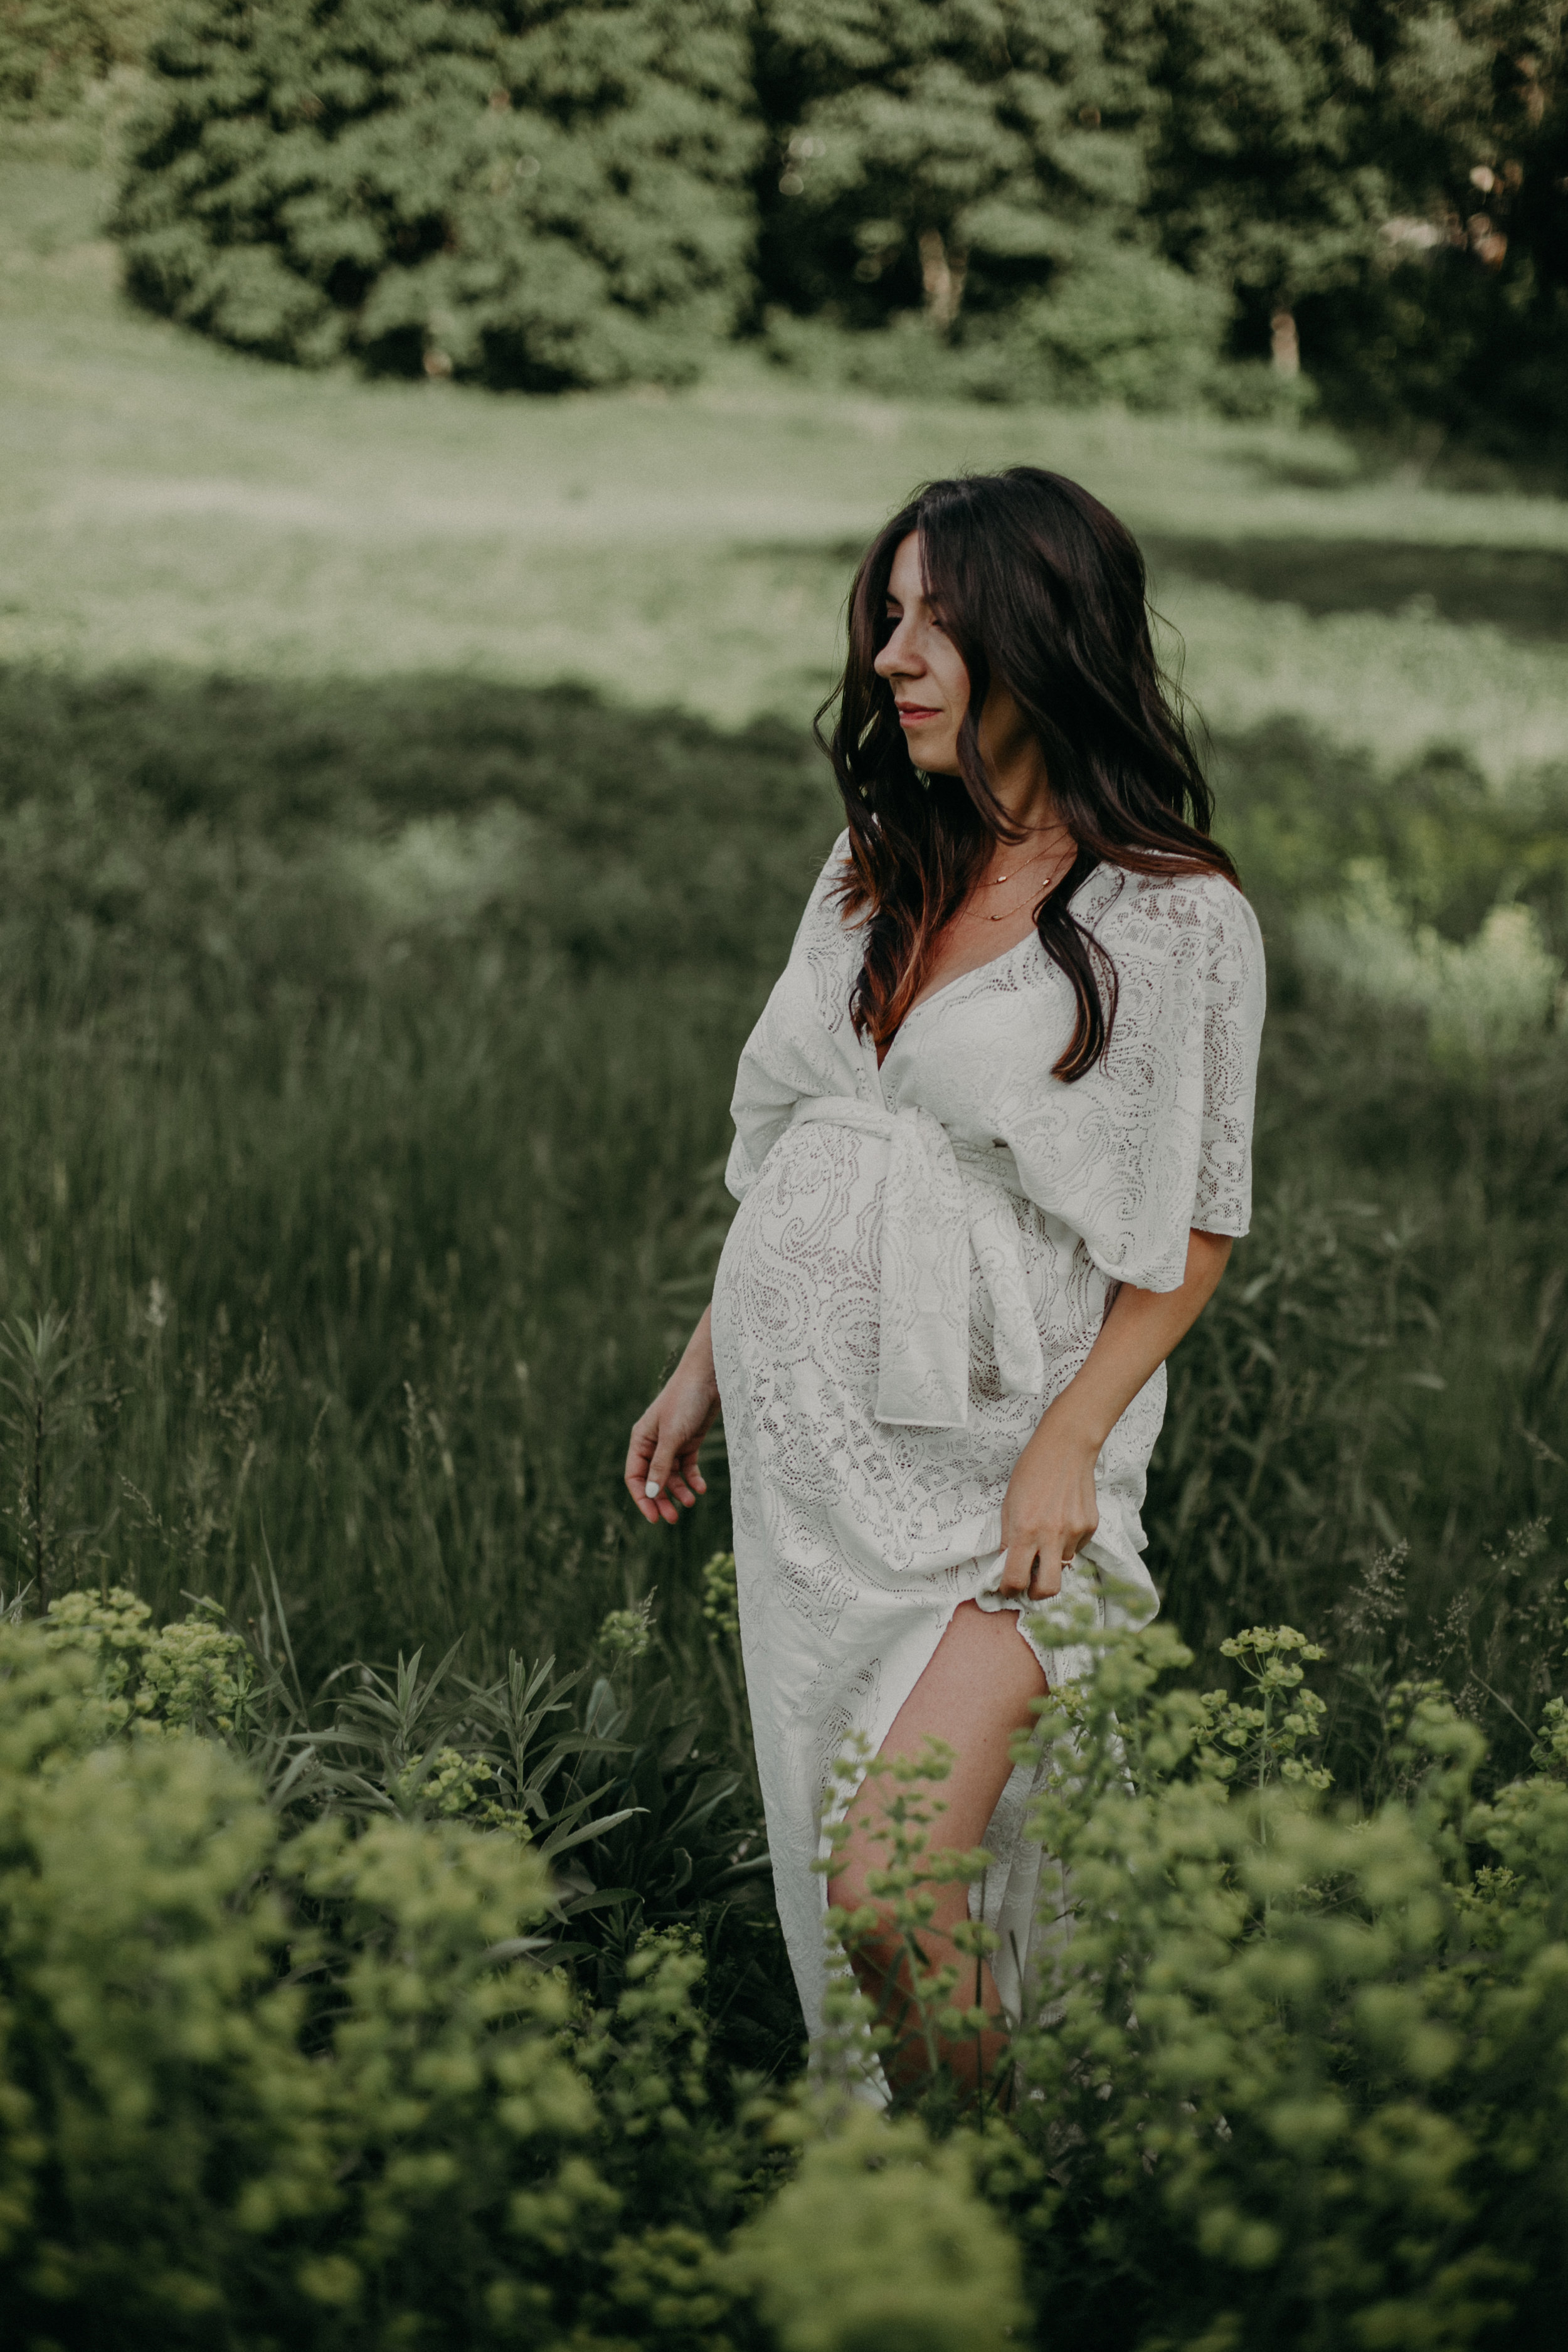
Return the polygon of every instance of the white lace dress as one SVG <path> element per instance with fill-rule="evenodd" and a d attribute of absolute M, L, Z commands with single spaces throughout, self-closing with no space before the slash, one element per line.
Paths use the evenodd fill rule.
<path fill-rule="evenodd" d="M 841 836 L 807 905 L 789 961 L 742 1055 L 732 1108 L 736 1134 L 727 1181 L 741 1202 L 717 1273 L 712 1332 L 730 1460 L 743 1653 L 780 1913 L 809 2031 L 817 2032 L 825 1979 L 823 1844 L 830 1769 L 852 1732 L 879 1748 L 962 1601 L 999 1607 L 1000 1510 L 1009 1475 L 1044 1407 L 1081 1366 L 1121 1281 L 1166 1291 L 1182 1283 L 1190 1229 L 1240 1235 L 1248 1224 L 1250 1125 L 1265 993 L 1261 940 L 1249 905 L 1221 877 L 1150 878 L 1103 866 L 1080 887 L 1073 906 L 1116 962 L 1121 1001 L 1105 1061 L 1072 1085 L 1051 1076 L 1074 1024 L 1071 987 L 1034 937 L 943 988 L 909 1015 L 879 1071 L 874 1044 L 856 1037 L 847 1005 L 860 960 L 859 929 L 833 902 L 847 836 Z M 1162 1368 L 1116 1423 L 1097 1465 L 1100 1523 L 1047 1615 L 1089 1599 L 1111 1621 L 1146 1622 L 1157 1610 L 1139 1514 L 1166 1396 Z M 1021 1769 L 1009 1783 L 989 1832 L 984 1913 L 1003 1933 L 997 1983 L 1009 2008 L 1019 2007 L 1037 1906 L 1039 1854 L 1019 1836 L 1030 1792 Z M 1083 1669 L 1083 1653 L 1042 1654 L 1056 1678 Z"/>

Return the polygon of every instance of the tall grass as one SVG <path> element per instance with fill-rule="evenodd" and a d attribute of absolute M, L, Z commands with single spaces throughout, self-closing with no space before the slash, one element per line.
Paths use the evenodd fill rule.
<path fill-rule="evenodd" d="M 819 778 L 779 730 L 731 744 L 663 713 L 613 723 L 584 701 L 416 687 L 392 698 L 138 686 L 70 689 L 11 681 L 5 801 L 3 1312 L 67 1308 L 82 1358 L 49 1449 L 47 1545 L 57 1578 L 125 1572 L 163 1609 L 191 1587 L 237 1603 L 259 1545 L 269 1544 L 317 1656 L 467 1632 L 479 1653 L 585 1642 L 605 1609 L 637 1596 L 647 1573 L 615 1486 L 618 1450 L 686 1311 L 673 1295 L 712 1212 L 711 1164 L 723 1147 L 727 1068 L 833 826 Z M 9 1494 L 14 1577 L 37 1546 L 21 1484 Z M 18 1427 L 12 1471 L 21 1479 L 31 1439 Z"/>
<path fill-rule="evenodd" d="M 773 977 L 837 814 L 823 763 L 782 725 L 724 737 L 690 719 L 440 679 L 300 690 L 145 676 L 86 684 L 17 672 L 2 686 L 0 1310 L 16 1347 L 53 1306 L 79 1358 L 50 1391 L 40 1465 L 37 1413 L 14 1412 L 6 1457 L 6 1580 L 130 1580 L 162 1612 L 194 1590 L 243 1612 L 253 1565 L 271 1555 L 310 1666 L 464 1634 L 468 1669 L 498 1666 L 510 1647 L 583 1657 L 605 1612 L 658 1590 L 661 1637 L 680 1672 L 704 1676 L 696 1562 L 728 1540 L 721 1456 L 710 1501 L 678 1536 L 635 1524 L 617 1484 L 624 1433 L 700 1299 L 727 1214 L 718 1178 L 734 1052 Z M 1379 1555 L 1395 1553 L 1405 1663 L 1450 1645 L 1506 1760 L 1533 1703 L 1529 1657 L 1489 1651 L 1499 1612 L 1539 1610 L 1557 1571 L 1541 1541 L 1494 1576 L 1487 1552 L 1559 1507 L 1568 1392 L 1559 1236 L 1568 1117 L 1563 1049 L 1544 1019 L 1482 1051 L 1444 1042 L 1418 1004 L 1378 1003 L 1376 976 L 1312 960 L 1300 916 L 1333 925 L 1347 876 L 1377 863 L 1392 922 L 1469 940 L 1497 897 L 1513 892 L 1547 959 L 1567 944 L 1568 795 L 1547 775 L 1497 804 L 1465 763 L 1435 759 L 1398 782 L 1277 727 L 1217 747 L 1222 810 L 1268 929 L 1275 995 L 1261 1089 L 1258 1229 L 1173 1370 L 1173 1411 L 1150 1492 L 1152 1560 L 1178 1622 L 1209 1654 L 1237 1622 L 1282 1614 L 1329 1638 Z"/>

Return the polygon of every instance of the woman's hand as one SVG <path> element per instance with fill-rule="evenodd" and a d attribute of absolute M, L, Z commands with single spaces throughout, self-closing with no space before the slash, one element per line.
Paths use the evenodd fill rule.
<path fill-rule="evenodd" d="M 999 1586 L 1001 1593 L 1044 1601 L 1059 1593 L 1064 1568 L 1097 1529 L 1099 1516 L 1094 1471 L 1100 1447 L 1096 1438 L 1048 1409 L 1015 1466 L 1002 1507 L 1002 1536 L 1007 1549 Z"/>
<path fill-rule="evenodd" d="M 679 1517 L 678 1505 L 689 1509 L 707 1488 L 697 1465 L 700 1444 L 718 1415 L 720 1402 L 713 1361 L 710 1309 L 705 1311 L 674 1373 L 633 1428 L 625 1471 L 625 1482 L 640 1514 L 650 1523 L 675 1524 Z"/>
<path fill-rule="evenodd" d="M 1098 1528 L 1098 1507 L 1094 1474 L 1100 1449 L 1120 1417 L 1194 1323 L 1219 1282 L 1232 1248 L 1231 1237 L 1194 1229 L 1189 1235 L 1184 1282 L 1173 1291 L 1155 1292 L 1121 1284 L 1084 1364 L 1047 1410 L 1015 1468 L 1003 1506 L 1002 1532 L 1006 1549 L 1000 1591 L 1040 1601 L 1059 1592 L 1063 1570 Z"/>

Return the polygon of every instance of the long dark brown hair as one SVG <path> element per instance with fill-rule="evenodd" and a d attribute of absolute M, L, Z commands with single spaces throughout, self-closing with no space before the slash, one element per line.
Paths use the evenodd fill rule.
<path fill-rule="evenodd" d="M 1055 809 L 1077 845 L 1076 860 L 1035 910 L 1041 947 L 1073 985 L 1078 1021 L 1055 1073 L 1068 1081 L 1084 1075 L 1106 1050 L 1116 1013 L 1117 979 L 1110 957 L 1071 911 L 1071 898 L 1101 861 L 1141 873 L 1237 875 L 1228 855 L 1209 838 L 1213 796 L 1151 642 L 1144 563 L 1130 531 L 1080 486 L 1042 468 L 1024 467 L 929 483 L 885 526 L 860 563 L 851 594 L 846 671 L 817 716 L 817 736 L 831 759 L 848 817 L 851 866 L 840 898 L 847 917 L 868 909 L 863 963 L 850 1000 L 855 1028 L 881 1045 L 896 1033 L 921 986 L 936 939 L 973 885 L 994 842 L 1022 839 L 991 788 L 979 750 L 978 722 L 993 681 L 1009 690 L 1042 749 Z M 971 699 L 958 736 L 961 777 L 925 774 L 912 764 L 889 688 L 872 667 L 892 631 L 886 611 L 894 554 L 910 533 L 918 533 L 926 593 L 968 670 Z M 837 705 L 830 738 L 822 724 Z"/>

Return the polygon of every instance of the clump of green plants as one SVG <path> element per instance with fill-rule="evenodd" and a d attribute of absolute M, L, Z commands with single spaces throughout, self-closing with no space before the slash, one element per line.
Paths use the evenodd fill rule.
<path fill-rule="evenodd" d="M 893 2341 L 916 2352 L 990 2352 L 1001 2343 L 1028 2340 L 1032 2317 L 1023 2291 L 1017 2242 L 975 2187 L 984 2147 L 963 2135 L 937 2140 L 912 2120 L 890 2122 L 864 2111 L 828 2108 L 806 2122 L 801 2167 L 734 2243 L 730 2268 L 754 2294 L 761 2315 L 783 2352 L 852 2352 Z"/>
<path fill-rule="evenodd" d="M 601 1676 L 576 1721 L 549 1668 L 458 1700 L 418 1667 L 365 1676 L 290 1782 L 289 1726 L 267 1727 L 277 1630 L 247 1642 L 206 1612 L 159 1632 L 128 1594 L 114 1592 L 0 1628 L 0 2315 L 19 2336 L 107 2343 L 381 2344 L 392 2329 L 452 2342 L 749 2352 L 858 2352 L 890 2323 L 927 2352 L 962 2352 L 1047 2323 L 1109 2348 L 1269 2339 L 1310 2352 L 1347 2341 L 1539 2341 L 1563 2298 L 1568 2109 L 1547 2053 L 1568 2033 L 1568 1780 L 1560 1696 L 1540 1708 L 1533 1770 L 1478 1795 L 1483 1738 L 1431 1680 L 1388 1687 L 1373 1786 L 1348 1802 L 1321 1760 L 1329 1708 L 1306 1678 L 1329 1662 L 1292 1627 L 1253 1626 L 1228 1645 L 1235 1688 L 1200 1689 L 1173 1631 L 1062 1633 L 1091 1651 L 1090 1673 L 1053 1688 L 1014 1751 L 1035 1785 L 1030 1832 L 1053 1859 L 1039 1979 L 981 2097 L 906 2079 L 891 2121 L 846 2095 L 889 2034 L 857 1995 L 843 2000 L 817 2070 L 795 2084 L 734 2063 L 733 2003 L 753 2000 L 715 1931 L 694 1833 L 719 1812 L 698 1776 L 661 1815 L 656 1777 L 679 1762 L 666 1700 L 617 1700 Z M 912 2010 L 933 2051 L 984 2028 L 958 1972 L 919 1966 L 935 1885 L 986 1866 L 940 1846 L 942 1753 L 900 1772 L 880 1888 L 908 1937 Z M 524 1725 L 523 1755 L 554 1714 L 574 1772 L 616 1774 L 634 1801 L 557 1844 L 521 1804 L 500 1723 Z M 581 1855 L 642 1835 L 655 1905 L 605 1888 L 600 1907 L 626 1925 L 617 1965 L 565 1912 Z"/>
<path fill-rule="evenodd" d="M 43 1649 L 86 1671 L 80 1687 L 84 1731 L 101 1741 L 195 1733 L 213 1738 L 250 1769 L 279 1819 L 298 1830 L 320 1822 L 449 1823 L 504 1834 L 550 1874 L 549 1921 L 538 1941 L 558 1961 L 591 1962 L 602 1991 L 615 1988 L 645 1935 L 696 1923 L 719 1935 L 731 1911 L 755 1916 L 767 1852 L 740 1769 L 701 1753 L 700 1714 L 677 1706 L 668 1679 L 637 1682 L 629 1674 L 651 1639 L 650 1607 L 612 1613 L 600 1638 L 622 1680 L 511 1656 L 502 1675 L 479 1683 L 458 1672 L 456 1647 L 429 1667 L 419 1651 L 384 1669 L 357 1662 L 334 1669 L 313 1695 L 301 1684 L 276 1580 L 268 1580 L 247 1635 L 229 1627 L 216 1601 L 198 1600 L 184 1617 L 155 1627 L 150 1608 L 123 1587 L 74 1591 L 51 1603 L 35 1627 Z"/>
<path fill-rule="evenodd" d="M 1012 2042 L 1003 2095 L 969 2105 L 984 2189 L 1021 2241 L 1032 2309 L 1093 2344 L 1194 2346 L 1267 2340 L 1313 2347 L 1353 2342 L 1534 2342 L 1563 2298 L 1568 2109 L 1557 2073 L 1539 2063 L 1568 2027 L 1568 1799 L 1558 1699 L 1542 1710 L 1536 1772 L 1476 1798 L 1485 1741 L 1437 1684 L 1406 1683 L 1389 1692 L 1379 1789 L 1360 1807 L 1337 1800 L 1318 1755 L 1328 1710 L 1302 1678 L 1323 1653 L 1289 1627 L 1253 1628 L 1229 1644 L 1243 1695 L 1197 1691 L 1178 1679 L 1193 1656 L 1169 1627 L 1107 1635 L 1085 1622 L 1065 1635 L 1098 1652 L 1091 1675 L 1052 1690 L 1014 1752 L 1036 1780 L 1031 1832 L 1059 1866 L 1067 1909 L 1050 1922 L 1030 2016 Z M 920 1971 L 920 1934 L 949 1862 L 933 1845 L 943 1759 L 912 1759 L 908 1804 L 889 1810 L 892 1852 L 880 1882 L 917 1959 L 909 1980 L 932 2043 L 963 2026 L 944 1974 Z M 841 2004 L 837 2044 L 847 2064 L 880 2038 L 855 1998 Z M 955 2108 L 941 2084 L 915 2102 L 949 2130 Z M 858 1921 L 835 1917 L 831 1932 L 854 1938 Z"/>
<path fill-rule="evenodd" d="M 665 1934 L 638 1941 L 616 2001 L 595 2008 L 551 1958 L 551 1875 L 536 1844 L 445 1816 L 324 1812 L 296 1829 L 226 1744 L 178 1726 L 179 1701 L 163 1706 L 162 1737 L 121 1725 L 101 1697 L 117 1656 L 145 1630 L 120 1602 L 98 1622 L 0 1628 L 0 1957 L 8 1995 L 0 2038 L 0 2321 L 16 2342 L 366 2345 L 409 2338 L 463 2345 L 617 2341 L 679 2248 L 715 2251 L 786 2157 L 765 2143 L 773 2104 L 711 2064 L 696 1995 L 705 1969 L 700 1948 Z"/>

